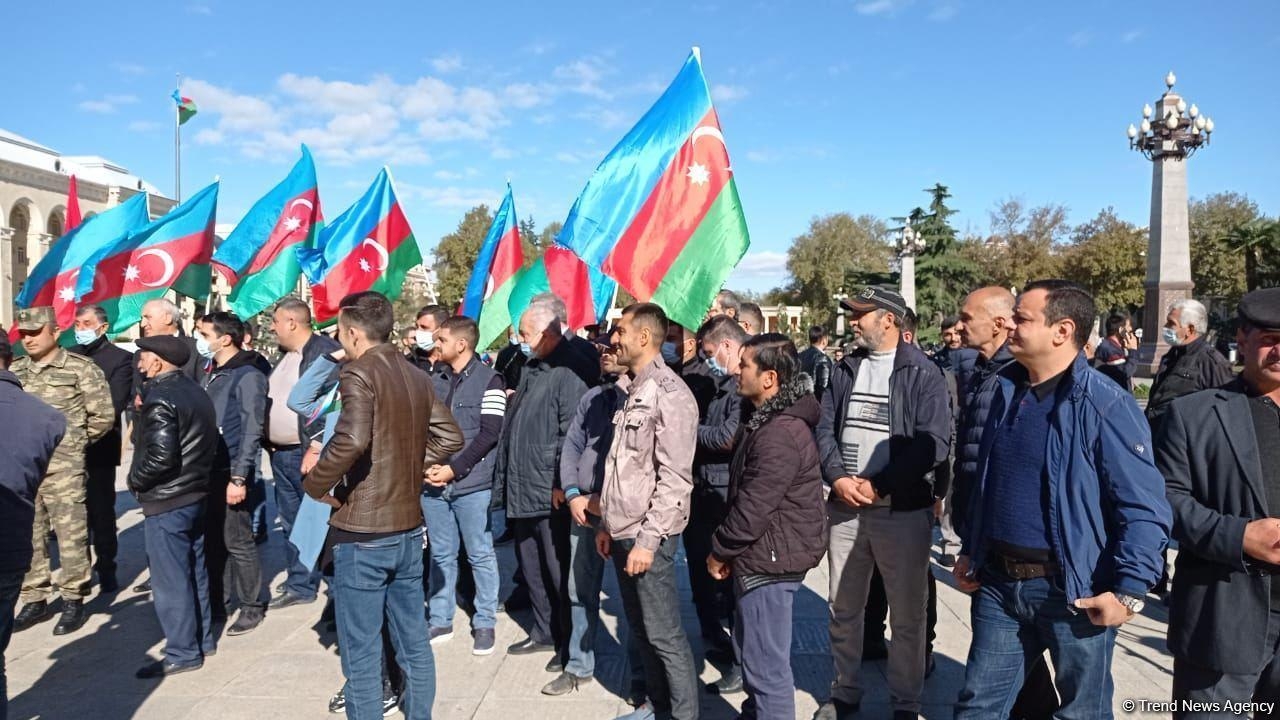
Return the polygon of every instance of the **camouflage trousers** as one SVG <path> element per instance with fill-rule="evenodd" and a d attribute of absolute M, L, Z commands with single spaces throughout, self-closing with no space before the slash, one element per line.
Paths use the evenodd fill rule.
<path fill-rule="evenodd" d="M 57 585 L 63 600 L 82 600 L 88 596 L 91 579 L 91 567 L 88 546 L 86 498 L 86 475 L 82 470 L 50 472 L 40 486 L 35 498 L 35 517 L 33 527 L 33 553 L 31 567 L 23 579 L 21 598 L 23 603 L 52 600 L 54 581 L 50 563 L 47 534 L 51 526 L 57 539 L 60 568 Z"/>

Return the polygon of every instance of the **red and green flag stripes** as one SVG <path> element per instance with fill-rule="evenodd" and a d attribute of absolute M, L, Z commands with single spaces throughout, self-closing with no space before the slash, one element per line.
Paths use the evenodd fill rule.
<path fill-rule="evenodd" d="M 388 170 L 384 168 L 364 195 L 342 214 L 321 230 L 315 248 L 298 247 L 296 251 L 301 268 L 312 284 L 312 304 L 316 323 L 325 325 L 336 321 L 339 301 L 347 294 L 373 290 L 393 299 L 399 296 L 406 275 L 410 269 L 422 262 L 421 252 L 399 204 Z"/>
<path fill-rule="evenodd" d="M 178 124 L 183 125 L 198 113 L 196 103 L 189 98 L 182 96 L 178 90 L 174 90 L 172 97 L 177 107 L 178 119 Z"/>
<path fill-rule="evenodd" d="M 544 253 L 534 264 L 517 275 L 508 300 L 509 324 L 516 325 L 534 296 L 541 293 L 552 292 L 566 303 L 568 329 L 577 330 L 603 320 L 612 303 L 617 284 L 598 271 L 588 267 L 572 250 L 553 244 L 545 249 Z"/>
<path fill-rule="evenodd" d="M 314 164 L 309 150 L 303 145 L 302 156 L 285 178 L 254 205 L 212 256 L 214 265 L 233 287 L 228 300 L 230 308 L 242 318 L 252 317 L 295 290 L 301 273 L 296 252 L 297 247 L 313 247 L 322 219 Z"/>

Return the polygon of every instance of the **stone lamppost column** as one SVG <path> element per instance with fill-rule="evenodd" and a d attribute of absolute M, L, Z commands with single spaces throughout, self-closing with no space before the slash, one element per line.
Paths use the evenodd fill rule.
<path fill-rule="evenodd" d="M 923 238 L 908 224 L 899 230 L 897 248 L 900 265 L 900 290 L 907 307 L 912 310 L 916 311 L 916 303 L 915 256 L 924 250 L 925 246 Z"/>
<path fill-rule="evenodd" d="M 1196 105 L 1189 105 L 1172 90 L 1177 78 L 1171 71 L 1165 78 L 1167 90 L 1158 101 L 1155 109 L 1145 104 L 1140 129 L 1131 124 L 1127 130 L 1131 148 L 1143 153 L 1153 163 L 1149 240 L 1141 345 L 1137 357 L 1139 372 L 1145 376 L 1153 376 L 1158 368 L 1160 359 L 1168 349 L 1161 332 L 1167 310 L 1174 301 L 1191 297 L 1193 286 L 1190 269 L 1189 212 L 1186 160 L 1198 149 L 1208 144 L 1213 128 L 1212 120 L 1202 115 Z"/>

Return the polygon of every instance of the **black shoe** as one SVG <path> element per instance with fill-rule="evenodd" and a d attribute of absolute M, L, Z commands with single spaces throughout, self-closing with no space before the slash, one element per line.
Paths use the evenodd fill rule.
<path fill-rule="evenodd" d="M 382 702 L 382 713 L 383 717 L 390 717 L 396 714 L 400 704 L 400 697 L 393 691 L 388 688 L 384 687 L 384 692 Z"/>
<path fill-rule="evenodd" d="M 547 684 L 541 689 L 541 693 L 550 696 L 559 696 L 568 694 L 577 690 L 582 686 L 589 684 L 594 681 L 592 677 L 579 677 L 567 672 L 562 672 L 559 676 Z"/>
<path fill-rule="evenodd" d="M 280 594 L 269 603 L 269 608 L 274 609 L 281 609 L 297 605 L 314 603 L 315 597 L 308 599 L 301 598 L 295 595 L 286 592 Z"/>
<path fill-rule="evenodd" d="M 888 658 L 888 651 L 886 642 L 882 638 L 877 640 L 864 641 L 861 661 L 871 661 L 884 660 Z"/>
<path fill-rule="evenodd" d="M 860 703 L 848 703 L 836 699 L 832 699 L 822 705 L 813 716 L 813 720 L 853 720 L 859 711 L 860 707 Z"/>
<path fill-rule="evenodd" d="M 322 612 L 320 619 L 323 622 L 333 623 L 336 619 L 336 612 L 334 603 L 331 597 L 326 602 L 326 604 Z"/>
<path fill-rule="evenodd" d="M 714 664 L 721 665 L 726 665 L 736 663 L 736 656 L 732 648 L 718 647 L 709 647 L 704 654 L 706 660 Z"/>
<path fill-rule="evenodd" d="M 941 554 L 939 561 L 939 565 L 946 568 L 954 568 L 956 561 L 956 555 L 948 553 Z"/>
<path fill-rule="evenodd" d="M 708 685 L 707 689 L 710 694 L 717 695 L 725 695 L 729 694 L 740 693 L 744 691 L 743 681 L 740 667 L 735 665 L 724 672 L 721 678 L 715 682 Z"/>
<path fill-rule="evenodd" d="M 139 679 L 151 679 L 164 677 L 197 670 L 203 666 L 203 661 L 179 664 L 166 661 L 156 661 L 143 667 L 136 671 L 135 677 Z"/>
<path fill-rule="evenodd" d="M 286 582 L 281 582 L 275 586 L 274 591 L 276 595 L 284 594 L 286 590 Z"/>
<path fill-rule="evenodd" d="M 628 690 L 625 700 L 630 707 L 638 708 L 646 703 L 647 699 L 647 690 L 642 686 L 631 686 Z"/>
<path fill-rule="evenodd" d="M 525 655 L 543 652 L 554 652 L 556 648 L 553 644 L 536 642 L 530 637 L 526 637 L 525 639 L 508 647 L 507 652 L 508 655 Z"/>
<path fill-rule="evenodd" d="M 234 636 L 246 634 L 254 630 L 262 623 L 265 614 L 261 609 L 251 608 L 242 608 L 235 622 L 226 631 L 227 636 Z"/>
<path fill-rule="evenodd" d="M 118 592 L 120 588 L 118 581 L 114 572 L 99 572 L 99 588 L 100 594 L 114 594 Z"/>
<path fill-rule="evenodd" d="M 564 672 L 565 665 L 567 664 L 565 659 L 557 653 L 556 655 L 551 658 L 544 667 L 545 671 L 551 673 L 560 673 Z"/>
<path fill-rule="evenodd" d="M 150 578 L 136 585 L 132 589 L 134 593 L 147 593 L 151 592 L 151 581 Z"/>
<path fill-rule="evenodd" d="M 64 600 L 61 616 L 53 631 L 53 635 L 63 635 L 71 633 L 83 626 L 88 617 L 84 609 L 83 602 L 79 600 Z"/>
<path fill-rule="evenodd" d="M 21 611 L 14 620 L 14 632 L 19 632 L 29 628 L 52 617 L 54 612 L 45 600 L 25 604 Z"/>

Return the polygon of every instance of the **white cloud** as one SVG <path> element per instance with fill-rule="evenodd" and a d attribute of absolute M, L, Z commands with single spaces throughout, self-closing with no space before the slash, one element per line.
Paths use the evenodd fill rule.
<path fill-rule="evenodd" d="M 599 82 L 607 75 L 613 71 L 601 60 L 595 57 L 587 57 L 556 67 L 552 73 L 556 79 L 564 82 L 563 88 L 568 91 L 604 100 L 612 99 L 612 94 L 601 87 Z"/>
<path fill-rule="evenodd" d="M 438 170 L 433 173 L 433 178 L 444 181 L 453 181 L 462 179 L 463 174 L 446 170 Z"/>
<path fill-rule="evenodd" d="M 463 65 L 463 61 L 459 55 L 454 54 L 452 55 L 444 55 L 431 59 L 430 63 L 432 67 L 437 73 L 444 74 L 448 74 L 462 69 Z"/>
<path fill-rule="evenodd" d="M 1126 44 L 1132 43 L 1140 39 L 1144 35 L 1144 31 L 1140 29 L 1133 29 L 1124 33 L 1121 37 L 1121 41 Z"/>
<path fill-rule="evenodd" d="M 453 186 L 431 187 L 397 181 L 397 188 L 403 198 L 414 198 L 419 199 L 434 207 L 446 209 L 468 209 L 484 203 L 492 208 L 501 202 L 501 195 L 491 188 L 480 188 Z"/>
<path fill-rule="evenodd" d="M 731 275 L 731 279 L 739 281 L 755 280 L 760 281 L 779 281 L 787 276 L 786 264 L 787 258 L 786 253 L 773 251 L 749 251 L 738 264 Z"/>
<path fill-rule="evenodd" d="M 110 114 L 116 112 L 119 106 L 124 105 L 133 104 L 137 102 L 138 98 L 132 95 L 107 95 L 100 99 L 83 101 L 77 106 L 83 111 L 101 114 Z"/>
<path fill-rule="evenodd" d="M 118 62 L 113 64 L 114 69 L 118 72 L 125 75 L 139 76 L 147 74 L 150 71 L 144 66 L 136 63 L 126 62 Z"/>
<path fill-rule="evenodd" d="M 578 164 L 584 162 L 585 158 L 581 155 L 566 151 L 555 153 L 554 159 L 560 162 L 568 164 Z"/>
<path fill-rule="evenodd" d="M 491 158 L 501 160 L 516 158 L 516 152 L 504 146 L 499 145 L 492 148 L 490 155 Z"/>
<path fill-rule="evenodd" d="M 772 153 L 768 151 L 756 150 L 750 150 L 746 152 L 745 156 L 748 161 L 759 163 L 768 163 L 776 160 L 776 156 Z"/>
<path fill-rule="evenodd" d="M 745 87 L 723 84 L 718 84 L 711 87 L 711 94 L 713 101 L 720 103 L 731 103 L 742 99 L 748 96 L 749 92 Z"/>
<path fill-rule="evenodd" d="M 506 86 L 503 90 L 503 99 L 504 103 L 518 109 L 525 109 L 538 106 L 548 102 L 548 95 L 552 92 L 549 88 L 529 83 L 517 83 Z"/>
<path fill-rule="evenodd" d="M 1085 31 L 1078 31 L 1068 36 L 1067 41 L 1071 46 L 1078 48 L 1082 48 L 1090 44 L 1093 38 L 1092 33 Z"/>
<path fill-rule="evenodd" d="M 944 2 L 937 5 L 928 15 L 929 20 L 935 22 L 945 22 L 955 17 L 959 11 L 959 5 L 951 2 Z"/>
<path fill-rule="evenodd" d="M 861 2 L 856 2 L 854 5 L 855 11 L 859 14 L 867 16 L 879 16 L 892 15 L 911 3 L 911 0 L 868 0 Z"/>
<path fill-rule="evenodd" d="M 626 113 L 606 108 L 594 107 L 575 114 L 574 118 L 588 121 L 593 127 L 604 129 L 611 129 L 623 127 L 633 117 Z"/>
<path fill-rule="evenodd" d="M 556 45 L 552 42 L 538 41 L 527 45 L 522 49 L 526 52 L 538 56 L 544 55 L 549 52 L 555 49 Z"/>
<path fill-rule="evenodd" d="M 136 120 L 129 123 L 127 127 L 129 131 L 139 133 L 145 133 L 154 132 L 164 127 L 161 123 L 155 121 L 145 120 Z"/>
<path fill-rule="evenodd" d="M 213 9 L 207 5 L 199 4 L 191 4 L 186 7 L 186 11 L 191 14 L 207 16 L 213 15 Z"/>

